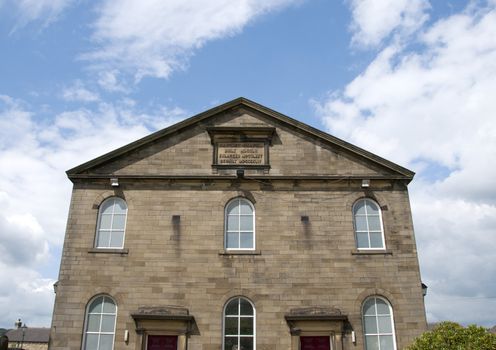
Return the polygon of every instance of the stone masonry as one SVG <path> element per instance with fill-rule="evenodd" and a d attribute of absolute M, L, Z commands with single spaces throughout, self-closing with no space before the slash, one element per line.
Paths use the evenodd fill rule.
<path fill-rule="evenodd" d="M 245 99 L 238 99 L 193 117 L 154 136 L 68 171 L 73 188 L 53 317 L 49 349 L 70 350 L 82 349 L 87 304 L 95 295 L 104 294 L 113 297 L 118 307 L 114 349 L 144 350 L 146 334 L 131 315 L 143 307 L 177 306 L 186 309 L 194 319 L 193 325 L 181 337 L 189 350 L 222 350 L 223 307 L 232 297 L 243 296 L 252 301 L 256 310 L 256 350 L 280 350 L 297 349 L 298 332 L 292 331 L 285 317 L 293 308 L 335 308 L 346 320 L 332 332 L 337 349 L 364 349 L 361 307 L 367 297 L 377 295 L 387 299 L 392 306 L 397 348 L 402 349 L 426 328 L 424 304 L 407 185 L 413 176 L 411 172 L 369 153 Z M 212 166 L 214 148 L 208 127 L 252 128 L 269 127 L 275 130 L 268 149 L 270 169 L 252 167 L 216 168 Z M 237 196 L 249 199 L 255 207 L 255 251 L 235 253 L 224 249 L 225 204 Z M 374 199 L 381 207 L 386 249 L 366 252 L 357 250 L 354 232 L 352 207 L 356 200 L 366 197 Z M 128 206 L 124 249 L 95 249 L 95 235 L 99 207 L 103 200 L 113 196 L 123 197 Z M 109 178 L 118 178 L 119 187 L 111 187 Z M 160 334 L 161 324 L 156 321 L 154 332 Z M 170 321 L 163 334 L 172 334 Z M 363 179 L 370 180 L 370 187 L 362 187 Z M 244 176 L 235 176 L 240 168 L 244 170 Z M 130 337 L 125 341 L 126 330 Z"/>

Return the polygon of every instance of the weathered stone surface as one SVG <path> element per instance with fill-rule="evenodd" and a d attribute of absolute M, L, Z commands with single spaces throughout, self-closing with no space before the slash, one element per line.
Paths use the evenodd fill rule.
<path fill-rule="evenodd" d="M 102 293 L 112 296 L 119 305 L 114 349 L 141 349 L 142 335 L 138 334 L 131 314 L 149 307 L 176 305 L 194 317 L 198 331 L 188 336 L 188 349 L 220 350 L 222 341 L 222 314 L 225 303 L 232 297 L 243 296 L 251 300 L 256 307 L 257 349 L 286 350 L 291 349 L 292 337 L 284 316 L 292 312 L 338 312 L 346 316 L 350 326 L 342 341 L 345 349 L 363 349 L 361 305 L 368 296 L 379 295 L 388 299 L 394 310 L 395 331 L 398 349 L 403 348 L 426 327 L 423 299 L 406 181 L 392 178 L 372 179 L 369 188 L 362 188 L 360 177 L 395 175 L 392 170 L 356 154 L 336 149 L 284 125 L 268 116 L 241 108 L 235 112 L 226 112 L 171 136 L 125 154 L 85 172 L 86 174 L 115 175 L 199 175 L 194 179 L 175 178 L 119 178 L 120 187 L 112 188 L 107 178 L 75 179 L 65 240 L 53 319 L 50 349 L 81 349 L 86 305 L 91 298 Z M 269 148 L 270 169 L 266 176 L 285 176 L 265 180 L 261 178 L 264 174 L 255 170 L 247 170 L 244 178 L 214 178 L 223 175 L 212 170 L 213 148 L 206 128 L 210 126 L 248 126 L 275 127 L 277 138 Z M 249 199 L 255 207 L 255 254 L 224 254 L 224 213 L 226 202 L 239 196 Z M 126 227 L 124 253 L 93 253 L 99 205 L 104 199 L 114 195 L 124 198 L 129 208 Z M 387 251 L 370 254 L 357 253 L 352 218 L 352 204 L 362 197 L 371 197 L 381 205 Z M 313 175 L 340 176 L 344 178 L 320 179 Z M 354 346 L 348 333 L 355 330 L 357 342 Z M 124 332 L 129 330 L 129 343 L 124 343 Z"/>

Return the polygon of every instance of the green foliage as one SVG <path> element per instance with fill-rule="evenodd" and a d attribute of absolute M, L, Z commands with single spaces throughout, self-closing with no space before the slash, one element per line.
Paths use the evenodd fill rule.
<path fill-rule="evenodd" d="M 442 322 L 431 331 L 426 332 L 416 339 L 412 345 L 407 348 L 407 350 L 496 350 L 496 335 L 488 332 L 485 328 L 472 325 L 465 327 L 453 322 Z"/>

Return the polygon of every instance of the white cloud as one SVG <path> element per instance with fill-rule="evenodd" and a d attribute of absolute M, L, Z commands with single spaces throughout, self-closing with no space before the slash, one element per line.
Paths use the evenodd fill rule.
<path fill-rule="evenodd" d="M 41 21 L 43 26 L 46 26 L 57 20 L 62 13 L 66 9 L 76 1 L 73 0 L 6 0 L 13 5 L 17 12 L 18 21 L 13 31 L 20 27 L 24 26 L 30 22 L 37 21 Z"/>
<path fill-rule="evenodd" d="M 236 35 L 250 22 L 262 15 L 293 3 L 299 0 L 243 0 L 239 1 L 221 0 L 202 1 L 198 0 L 187 1 L 177 0 L 162 1 L 158 0 L 149 1 L 127 0 L 118 2 L 108 0 L 98 7 L 99 16 L 94 26 L 94 40 L 98 48 L 82 57 L 94 61 L 98 68 L 104 70 L 121 70 L 132 74 L 137 81 L 146 76 L 166 78 L 175 70 L 184 68 L 190 56 L 208 41 Z"/>
<path fill-rule="evenodd" d="M 351 29 L 353 33 L 352 42 L 355 45 L 368 47 L 378 45 L 393 32 L 398 32 L 402 35 L 409 34 L 421 27 L 428 18 L 426 11 L 430 8 L 428 0 L 383 0 L 379 1 L 373 0 L 349 0 L 352 13 L 352 20 Z"/>
<path fill-rule="evenodd" d="M 65 100 L 69 101 L 88 102 L 95 102 L 100 99 L 97 93 L 91 91 L 85 88 L 84 84 L 80 80 L 76 80 L 72 86 L 64 88 L 62 92 L 62 96 Z"/>
<path fill-rule="evenodd" d="M 494 237 L 494 228 L 496 224 L 496 206 L 491 204 L 479 203 L 463 198 L 455 199 L 440 195 L 436 184 L 419 182 L 412 187 L 413 193 L 412 205 L 416 227 L 417 235 L 420 241 L 419 255 L 424 274 L 424 279 L 434 294 L 440 297 L 444 295 L 448 298 L 460 297 L 467 298 L 492 298 L 495 302 L 488 306 L 488 312 L 492 315 L 496 314 L 496 281 L 493 277 L 496 272 L 494 252 L 496 248 L 496 241 Z M 449 311 L 449 307 L 445 304 L 430 312 L 438 319 L 447 319 L 442 314 Z M 427 303 L 430 307 L 435 305 L 434 300 L 427 298 Z"/>
<path fill-rule="evenodd" d="M 9 328 L 14 328 L 14 322 L 19 318 L 26 323 L 28 327 L 50 327 L 51 323 L 51 316 L 53 309 L 54 295 L 53 286 L 55 279 L 44 278 L 38 273 L 32 269 L 28 269 L 11 264 L 5 264 L 0 261 L 0 271 L 2 271 L 2 282 L 0 282 L 0 308 L 2 311 L 2 319 L 0 323 L 0 327 Z"/>
<path fill-rule="evenodd" d="M 0 240 L 2 243 L 0 246 L 0 262 L 16 265 L 27 266 L 46 261 L 49 255 L 49 245 L 44 236 L 45 232 L 37 220 L 32 214 L 28 213 L 13 215 L 5 217 L 3 213 L 0 216 Z M 0 201 L 2 208 L 6 209 L 4 201 Z"/>
<path fill-rule="evenodd" d="M 376 153 L 420 172 L 410 188 L 423 278 L 428 282 L 435 297 L 432 302 L 427 296 L 428 315 L 432 320 L 462 317 L 454 321 L 469 322 L 463 316 L 471 313 L 471 300 L 480 304 L 485 300 L 488 312 L 496 313 L 495 303 L 488 299 L 473 298 L 495 298 L 496 286 L 492 276 L 496 275 L 496 262 L 494 232 L 496 209 L 496 167 L 491 165 L 496 156 L 496 107 L 493 96 L 496 88 L 496 10 L 493 6 L 477 6 L 473 3 L 462 12 L 449 16 L 419 30 L 413 42 L 405 40 L 410 33 L 399 39 L 391 38 L 367 68 L 341 91 L 335 91 L 324 101 L 315 104 L 330 132 Z M 451 299 L 460 296 L 465 298 L 459 313 L 453 313 Z M 479 318 L 479 322 L 489 322 L 487 318 Z"/>
<path fill-rule="evenodd" d="M 98 77 L 98 83 L 101 87 L 107 91 L 112 92 L 123 92 L 125 93 L 129 91 L 126 83 L 119 79 L 119 75 L 120 75 L 118 70 L 114 69 L 115 70 L 108 70 L 99 72 Z"/>
<path fill-rule="evenodd" d="M 45 321 L 44 326 L 49 324 L 53 299 L 51 285 L 56 274 L 53 270 L 49 276 L 42 275 L 37 271 L 60 257 L 52 256 L 62 244 L 70 199 L 71 184 L 64 174 L 66 170 L 137 139 L 177 121 L 186 113 L 178 107 L 155 106 L 153 113 L 139 110 L 130 99 L 110 104 L 101 102 L 92 109 L 78 109 L 61 113 L 41 123 L 29 106 L 8 96 L 0 95 L 0 167 L 1 171 L 0 182 L 0 268 L 2 275 L 0 282 L 0 308 L 4 317 L 0 322 L 0 327 L 7 326 L 8 317 L 22 317 L 29 326 L 34 320 Z"/>
<path fill-rule="evenodd" d="M 496 298 L 472 297 L 453 297 L 445 295 L 439 295 L 436 293 L 429 293 L 427 300 L 427 316 L 430 322 L 437 322 L 455 320 L 464 320 L 466 325 L 473 324 L 484 325 L 487 327 L 491 327 L 495 325 L 494 316 L 496 309 Z M 452 306 L 450 308 L 446 307 L 447 303 Z"/>

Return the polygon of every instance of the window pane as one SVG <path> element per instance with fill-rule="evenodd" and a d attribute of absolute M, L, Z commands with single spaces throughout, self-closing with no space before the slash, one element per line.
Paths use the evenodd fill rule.
<path fill-rule="evenodd" d="M 93 350 L 98 349 L 98 335 L 96 334 L 88 334 L 86 335 L 85 350 Z"/>
<path fill-rule="evenodd" d="M 111 227 L 111 223 L 112 215 L 104 214 L 103 213 L 100 217 L 100 224 L 99 228 L 102 229 L 110 229 Z"/>
<path fill-rule="evenodd" d="M 366 350 L 379 350 L 378 337 L 376 336 L 366 336 Z"/>
<path fill-rule="evenodd" d="M 125 214 L 127 209 L 127 207 L 125 203 L 122 199 L 116 199 L 114 209 L 114 213 L 117 214 Z"/>
<path fill-rule="evenodd" d="M 366 231 L 368 230 L 367 223 L 367 217 L 365 216 L 356 216 L 355 219 L 355 229 L 358 231 Z"/>
<path fill-rule="evenodd" d="M 103 313 L 114 313 L 116 312 L 116 308 L 114 303 L 109 297 L 105 298 L 103 306 Z"/>
<path fill-rule="evenodd" d="M 238 317 L 225 317 L 225 335 L 237 335 L 238 333 Z"/>
<path fill-rule="evenodd" d="M 241 337 L 240 340 L 240 349 L 238 350 L 253 350 L 253 338 L 251 337 Z"/>
<path fill-rule="evenodd" d="M 227 350 L 240 350 L 238 349 L 237 348 L 237 337 L 225 337 L 224 344 L 224 349 Z"/>
<path fill-rule="evenodd" d="M 230 301 L 226 307 L 225 314 L 228 315 L 238 315 L 238 303 L 239 299 L 234 299 Z"/>
<path fill-rule="evenodd" d="M 99 332 L 100 330 L 100 321 L 101 315 L 96 314 L 98 315 L 89 314 L 88 317 L 87 331 L 92 332 Z"/>
<path fill-rule="evenodd" d="M 243 315 L 253 315 L 253 308 L 251 304 L 246 300 L 241 298 L 240 301 L 240 310 L 241 310 L 240 314 Z"/>
<path fill-rule="evenodd" d="M 365 214 L 365 204 L 363 200 L 361 201 L 356 203 L 354 207 L 354 214 Z"/>
<path fill-rule="evenodd" d="M 251 216 L 241 216 L 240 219 L 240 230 L 243 231 L 252 231 L 253 229 L 253 216 L 249 215 Z"/>
<path fill-rule="evenodd" d="M 241 201 L 240 209 L 240 213 L 243 214 L 252 214 L 253 211 L 252 210 L 251 206 L 245 201 Z"/>
<path fill-rule="evenodd" d="M 241 239 L 240 244 L 240 248 L 252 249 L 253 247 L 253 233 L 249 232 L 251 233 L 242 232 L 240 235 Z"/>
<path fill-rule="evenodd" d="M 112 199 L 108 200 L 107 200 L 102 204 L 100 212 L 103 214 L 112 214 L 113 208 L 113 206 L 114 200 Z"/>
<path fill-rule="evenodd" d="M 379 216 L 370 216 L 368 217 L 369 229 L 371 231 L 381 231 L 380 219 Z"/>
<path fill-rule="evenodd" d="M 378 316 L 379 332 L 380 333 L 392 333 L 391 320 L 391 319 L 389 315 L 387 316 Z"/>
<path fill-rule="evenodd" d="M 112 350 L 113 340 L 113 334 L 111 335 L 102 334 L 101 336 L 100 334 L 100 345 L 98 349 L 99 350 Z"/>
<path fill-rule="evenodd" d="M 253 318 L 251 317 L 241 317 L 240 320 L 240 335 L 253 335 Z"/>
<path fill-rule="evenodd" d="M 228 232 L 227 234 L 227 238 L 226 247 L 229 248 L 239 248 L 239 234 L 236 232 Z"/>
<path fill-rule="evenodd" d="M 98 239 L 97 243 L 97 247 L 109 247 L 110 233 L 109 231 L 99 231 Z"/>
<path fill-rule="evenodd" d="M 375 307 L 375 298 L 369 298 L 366 302 L 364 306 L 363 311 L 364 315 L 374 315 L 376 314 Z"/>
<path fill-rule="evenodd" d="M 123 230 L 125 226 L 126 216 L 127 215 L 123 215 L 119 214 L 120 215 L 114 215 L 113 221 L 112 224 L 112 229 L 121 229 Z"/>
<path fill-rule="evenodd" d="M 227 230 L 230 231 L 238 231 L 239 229 L 239 216 L 228 216 L 227 225 Z"/>
<path fill-rule="evenodd" d="M 111 236 L 111 238 L 110 247 L 115 248 L 120 248 L 123 246 L 124 232 L 125 231 L 112 231 Z"/>
<path fill-rule="evenodd" d="M 89 313 L 101 313 L 102 311 L 102 309 L 103 297 L 98 297 L 92 302 L 89 308 Z"/>
<path fill-rule="evenodd" d="M 366 206 L 367 214 L 378 214 L 379 212 L 379 208 L 377 204 L 369 200 L 366 201 Z"/>
<path fill-rule="evenodd" d="M 102 318 L 102 325 L 101 332 L 109 332 L 113 333 L 114 332 L 115 316 L 113 315 L 103 315 Z"/>
<path fill-rule="evenodd" d="M 384 300 L 380 299 L 376 299 L 377 307 L 377 314 L 382 315 L 388 315 L 390 314 L 390 310 L 389 306 Z"/>
<path fill-rule="evenodd" d="M 382 235 L 382 233 L 380 232 L 370 232 L 370 247 L 373 248 L 383 248 Z"/>
<path fill-rule="evenodd" d="M 357 232 L 356 237 L 357 235 L 357 247 L 360 248 L 369 248 L 368 235 L 366 232 Z"/>
<path fill-rule="evenodd" d="M 376 316 L 364 316 L 365 329 L 365 333 L 368 334 L 374 334 L 378 333 L 377 330 Z"/>
<path fill-rule="evenodd" d="M 394 350 L 393 339 L 394 338 L 390 335 L 386 335 L 388 336 L 380 336 L 380 349 L 383 350 Z"/>
<path fill-rule="evenodd" d="M 237 200 L 235 200 L 229 204 L 227 210 L 227 214 L 230 215 L 235 214 L 239 214 L 239 201 Z"/>

